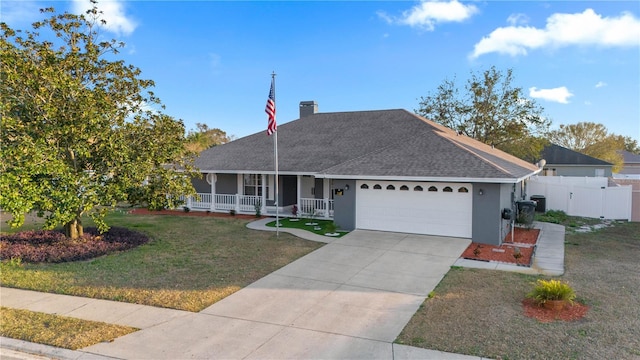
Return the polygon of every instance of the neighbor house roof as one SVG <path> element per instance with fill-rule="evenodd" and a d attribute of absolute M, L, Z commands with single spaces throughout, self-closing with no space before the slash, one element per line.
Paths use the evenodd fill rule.
<path fill-rule="evenodd" d="M 444 180 L 514 182 L 538 171 L 536 166 L 519 159 L 405 110 L 386 110 L 325 113 L 317 113 L 277 126 L 279 171 L 283 174 L 311 174 L 317 177 L 365 179 L 369 178 L 410 179 L 430 181 Z M 203 151 L 195 164 L 202 172 L 238 173 L 273 173 L 273 138 L 261 132 Z"/>
<path fill-rule="evenodd" d="M 622 155 L 624 164 L 640 164 L 640 155 L 624 150 L 620 151 Z"/>
<path fill-rule="evenodd" d="M 552 144 L 545 147 L 542 152 L 542 158 L 546 161 L 547 165 L 570 165 L 593 166 L 612 166 L 613 164 L 569 149 L 555 144 Z"/>

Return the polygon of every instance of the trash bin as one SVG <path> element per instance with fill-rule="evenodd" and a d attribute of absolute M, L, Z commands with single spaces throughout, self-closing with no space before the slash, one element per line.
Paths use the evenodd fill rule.
<path fill-rule="evenodd" d="M 517 213 L 516 222 L 527 225 L 531 225 L 534 219 L 536 206 L 536 202 L 532 201 L 523 200 L 516 202 L 517 206 Z"/>
<path fill-rule="evenodd" d="M 536 206 L 535 211 L 543 213 L 546 212 L 546 200 L 545 196 L 539 195 L 532 195 L 529 199 L 535 202 L 536 202 Z"/>

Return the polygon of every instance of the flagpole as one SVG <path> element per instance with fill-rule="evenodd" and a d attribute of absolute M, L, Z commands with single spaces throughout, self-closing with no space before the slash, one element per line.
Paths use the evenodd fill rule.
<path fill-rule="evenodd" d="M 277 237 L 279 237 L 279 226 L 280 228 L 279 219 L 279 196 L 278 189 L 279 191 L 278 159 L 277 136 L 277 129 L 274 133 L 274 155 L 275 177 L 275 196 L 276 218 L 276 229 Z M 276 94 L 275 91 L 275 79 L 276 73 L 272 71 L 271 77 L 272 76 L 273 91 L 274 105 L 275 103 Z"/>

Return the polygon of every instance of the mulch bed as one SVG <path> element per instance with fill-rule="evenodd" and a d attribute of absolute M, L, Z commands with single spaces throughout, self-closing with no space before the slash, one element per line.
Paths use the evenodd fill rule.
<path fill-rule="evenodd" d="M 248 219 L 255 220 L 265 218 L 265 216 L 256 217 L 255 215 L 241 214 L 232 215 L 228 213 L 211 212 L 201 211 L 191 211 L 187 212 L 180 210 L 156 210 L 154 211 L 142 208 L 137 208 L 130 211 L 129 213 L 139 215 L 162 215 L 185 216 L 207 217 L 228 218 Z"/>
<path fill-rule="evenodd" d="M 556 320 L 569 321 L 575 321 L 583 318 L 586 314 L 589 308 L 588 306 L 576 302 L 566 305 L 563 309 L 558 311 L 545 308 L 537 304 L 531 299 L 524 299 L 522 303 L 524 311 L 524 315 L 528 317 L 534 318 L 539 321 L 545 323 L 552 322 Z"/>
<path fill-rule="evenodd" d="M 512 233 L 507 234 L 501 246 L 497 246 L 485 244 L 471 243 L 463 253 L 462 257 L 466 259 L 490 262 L 497 262 L 527 266 L 531 266 L 533 256 L 540 231 L 539 229 L 526 229 L 517 227 L 513 229 L 513 242 L 511 242 L 512 237 Z M 519 253 L 521 256 L 517 258 L 514 254 Z"/>

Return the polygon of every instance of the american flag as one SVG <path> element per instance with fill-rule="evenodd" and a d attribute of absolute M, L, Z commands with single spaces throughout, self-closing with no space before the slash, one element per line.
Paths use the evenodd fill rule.
<path fill-rule="evenodd" d="M 271 135 L 277 131 L 276 123 L 276 117 L 275 96 L 274 81 L 272 78 L 271 86 L 268 98 L 266 105 L 265 111 L 268 115 L 268 122 L 267 135 Z"/>

